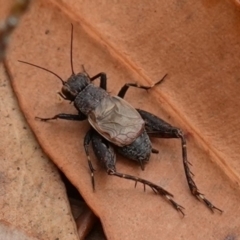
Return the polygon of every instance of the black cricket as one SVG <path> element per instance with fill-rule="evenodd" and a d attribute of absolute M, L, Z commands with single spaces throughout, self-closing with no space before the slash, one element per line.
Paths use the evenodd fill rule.
<path fill-rule="evenodd" d="M 93 189 L 95 189 L 94 173 L 94 169 L 91 162 L 88 149 L 91 142 L 95 154 L 97 158 L 104 166 L 109 175 L 115 176 L 135 181 L 135 187 L 138 181 L 144 185 L 144 191 L 147 184 L 154 192 L 161 195 L 170 202 L 175 209 L 184 215 L 183 207 L 173 200 L 173 195 L 161 187 L 147 180 L 130 175 L 121 173 L 116 170 L 116 162 L 115 149 L 121 154 L 127 158 L 138 162 L 142 170 L 144 170 L 144 164 L 148 162 L 150 157 L 151 153 L 158 153 L 157 149 L 153 149 L 149 137 L 166 138 L 178 138 L 181 140 L 183 164 L 188 185 L 191 192 L 197 199 L 203 201 L 213 213 L 215 209 L 222 213 L 222 210 L 214 206 L 198 189 L 192 177 L 193 175 L 189 167 L 190 163 L 187 159 L 186 139 L 181 129 L 172 126 L 158 117 L 146 111 L 140 109 L 136 109 L 123 99 L 130 86 L 147 90 L 161 83 L 167 75 L 167 74 L 159 81 L 152 86 L 145 86 L 134 83 L 127 83 L 122 87 L 117 96 L 112 96 L 106 91 L 107 85 L 107 81 L 106 74 L 102 72 L 90 78 L 84 67 L 82 72 L 75 74 L 73 68 L 72 56 L 73 34 L 73 26 L 72 24 L 71 37 L 71 65 L 72 75 L 65 81 L 55 73 L 45 68 L 23 61 L 18 61 L 42 69 L 56 76 L 62 83 L 62 91 L 58 94 L 64 99 L 73 102 L 75 107 L 78 111 L 77 115 L 61 113 L 49 118 L 45 118 L 35 117 L 42 121 L 47 121 L 56 119 L 60 119 L 80 121 L 87 119 L 91 125 L 91 129 L 87 133 L 84 139 L 84 146 L 87 157 L 91 175 Z M 94 86 L 91 82 L 100 77 L 100 87 Z"/>

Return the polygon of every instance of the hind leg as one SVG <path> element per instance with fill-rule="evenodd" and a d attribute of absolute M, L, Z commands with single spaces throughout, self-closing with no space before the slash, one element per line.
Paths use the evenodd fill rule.
<path fill-rule="evenodd" d="M 193 196 L 194 196 L 199 200 L 203 201 L 210 210 L 213 211 L 214 209 L 220 211 L 218 212 L 222 212 L 223 211 L 216 207 L 207 199 L 205 197 L 202 193 L 200 193 L 192 177 L 194 175 L 193 174 L 190 169 L 189 165 L 192 165 L 188 162 L 187 155 L 187 151 L 186 140 L 184 135 L 182 131 L 178 128 L 172 126 L 166 122 L 154 115 L 143 110 L 137 109 L 137 110 L 145 121 L 145 127 L 147 132 L 149 136 L 161 138 L 177 138 L 181 139 L 182 155 L 183 162 L 185 173 L 189 188 Z"/>

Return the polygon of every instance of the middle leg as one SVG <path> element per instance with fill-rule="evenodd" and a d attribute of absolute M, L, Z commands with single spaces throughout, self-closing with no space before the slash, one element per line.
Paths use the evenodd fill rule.
<path fill-rule="evenodd" d="M 134 87 L 143 89 L 148 90 L 157 85 L 158 85 L 163 82 L 165 78 L 167 75 L 166 73 L 163 78 L 158 81 L 158 82 L 151 86 L 147 86 L 141 85 L 137 83 L 126 83 L 121 89 L 118 94 L 119 97 L 124 98 L 124 97 L 126 93 L 129 88 L 130 87 Z"/>

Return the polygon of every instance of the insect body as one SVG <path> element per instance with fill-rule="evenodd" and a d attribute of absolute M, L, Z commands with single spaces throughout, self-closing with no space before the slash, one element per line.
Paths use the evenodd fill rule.
<path fill-rule="evenodd" d="M 182 148 L 183 163 L 189 188 L 192 194 L 198 199 L 204 202 L 211 211 L 216 210 L 223 212 L 216 207 L 200 193 L 192 177 L 187 158 L 186 141 L 184 135 L 180 129 L 172 126 L 158 117 L 146 111 L 140 109 L 136 109 L 123 99 L 129 87 L 134 87 L 147 90 L 153 87 L 153 86 L 145 86 L 133 83 L 127 83 L 122 87 L 117 96 L 112 96 L 106 91 L 107 79 L 105 73 L 100 73 L 91 78 L 83 68 L 83 72 L 75 74 L 73 70 L 72 57 L 72 49 L 73 29 L 72 27 L 71 42 L 71 60 L 72 74 L 66 82 L 52 71 L 36 65 L 22 61 L 21 62 L 43 69 L 57 76 L 62 81 L 62 92 L 58 94 L 66 100 L 73 102 L 75 107 L 78 111 L 77 115 L 61 113 L 49 118 L 37 118 L 43 121 L 47 121 L 55 119 L 75 120 L 80 121 L 87 119 L 92 127 L 87 133 L 84 139 L 84 146 L 88 160 L 89 167 L 91 172 L 93 189 L 95 188 L 94 175 L 94 169 L 91 162 L 88 149 L 91 141 L 94 152 L 99 161 L 101 161 L 109 175 L 111 175 L 139 182 L 150 187 L 154 192 L 163 196 L 171 203 L 173 207 L 184 215 L 182 206 L 177 203 L 173 200 L 173 195 L 161 187 L 147 180 L 130 175 L 118 172 L 115 167 L 116 160 L 115 149 L 124 156 L 138 162 L 142 169 L 144 169 L 144 164 L 149 161 L 151 153 L 158 153 L 158 151 L 152 148 L 151 142 L 149 137 L 168 138 L 181 138 Z M 94 86 L 92 82 L 100 77 L 100 87 Z M 166 76 L 166 75 L 154 85 L 160 84 Z"/>
<path fill-rule="evenodd" d="M 104 90 L 89 83 L 76 97 L 74 101 L 75 107 L 82 113 L 87 116 L 88 116 L 88 120 L 92 127 L 108 140 L 118 146 L 125 146 L 130 144 L 143 132 L 144 128 L 144 122 L 139 113 L 129 104 L 124 100 L 116 96 L 111 96 Z"/>

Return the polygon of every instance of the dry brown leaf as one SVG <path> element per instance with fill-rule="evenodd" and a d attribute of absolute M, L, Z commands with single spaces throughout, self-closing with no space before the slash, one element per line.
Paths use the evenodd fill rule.
<path fill-rule="evenodd" d="M 1 210 L 0 217 L 0 239 L 8 240 L 19 239 L 62 239 L 67 236 L 70 239 L 78 239 L 75 222 L 71 215 L 71 211 L 69 205 L 64 186 L 61 182 L 57 169 L 43 153 L 27 124 L 19 109 L 19 107 L 10 85 L 10 80 L 6 74 L 2 64 L 0 64 L 0 87 L 1 91 L 0 102 L 0 118 L 1 122 L 0 129 L 0 159 L 1 163 L 0 176 L 0 206 Z M 3 2 L 2 0 L 0 12 L 1 20 L 5 17 L 12 3 L 11 1 Z"/>
<path fill-rule="evenodd" d="M 17 102 L 11 88 L 10 83 L 1 66 L 0 69 L 0 80 L 1 96 L 0 107 L 1 125 L 0 130 L 1 134 L 0 139 L 0 158 L 1 162 L 0 177 L 0 206 L 1 210 L 0 219 L 8 223 L 6 226 L 0 222 L 1 234 L 0 239 L 8 239 L 4 235 L 9 236 L 9 239 L 13 239 L 14 235 L 18 235 L 20 240 L 21 233 L 14 229 L 16 228 L 39 239 L 52 239 L 68 237 L 68 239 L 78 239 L 76 229 L 75 223 L 72 217 L 64 186 L 61 182 L 57 169 L 46 157 L 42 152 L 26 122 L 18 108 Z M 63 229 L 62 224 L 65 226 Z"/>
<path fill-rule="evenodd" d="M 28 235 L 20 230 L 16 228 L 14 228 L 9 224 L 5 222 L 1 221 L 0 222 L 0 239 L 9 240 L 37 240 L 37 238 L 32 237 Z"/>
<path fill-rule="evenodd" d="M 79 190 L 89 205 L 100 218 L 109 239 L 220 239 L 237 238 L 240 232 L 238 216 L 240 212 L 239 172 L 240 172 L 238 139 L 240 134 L 239 89 L 240 85 L 239 60 L 240 50 L 239 11 L 233 3 L 228 1 L 138 1 L 51 1 L 59 5 L 61 10 L 54 7 L 47 1 L 36 1 L 15 33 L 8 61 L 13 77 L 13 85 L 26 118 L 44 150 Z M 117 168 L 120 172 L 132 174 L 146 178 L 162 186 L 174 194 L 175 200 L 186 208 L 186 216 L 183 220 L 162 198 L 153 194 L 149 191 L 143 194 L 141 186 L 134 190 L 132 182 L 107 176 L 95 160 L 97 191 L 92 191 L 88 167 L 83 147 L 83 138 L 89 126 L 86 122 L 78 122 L 56 121 L 45 123 L 34 120 L 35 116 L 48 117 L 60 112 L 75 113 L 74 107 L 58 99 L 57 94 L 61 87 L 60 81 L 50 74 L 35 68 L 18 63 L 18 59 L 41 65 L 57 73 L 65 79 L 70 75 L 69 47 L 71 22 L 74 22 L 74 68 L 79 72 L 83 63 L 91 76 L 104 70 L 108 75 L 108 90 L 115 95 L 124 83 L 137 81 L 143 84 L 153 84 L 166 73 L 170 75 L 162 85 L 148 92 L 135 89 L 130 90 L 125 98 L 135 106 L 152 112 L 175 125 L 184 129 L 188 139 L 188 156 L 193 165 L 192 170 L 195 174 L 195 179 L 201 191 L 219 207 L 224 210 L 224 214 L 211 214 L 207 208 L 191 196 L 187 187 L 182 166 L 180 144 L 178 140 L 154 140 L 153 145 L 161 151 L 159 155 L 154 155 L 143 173 L 137 165 L 118 156 Z"/>

